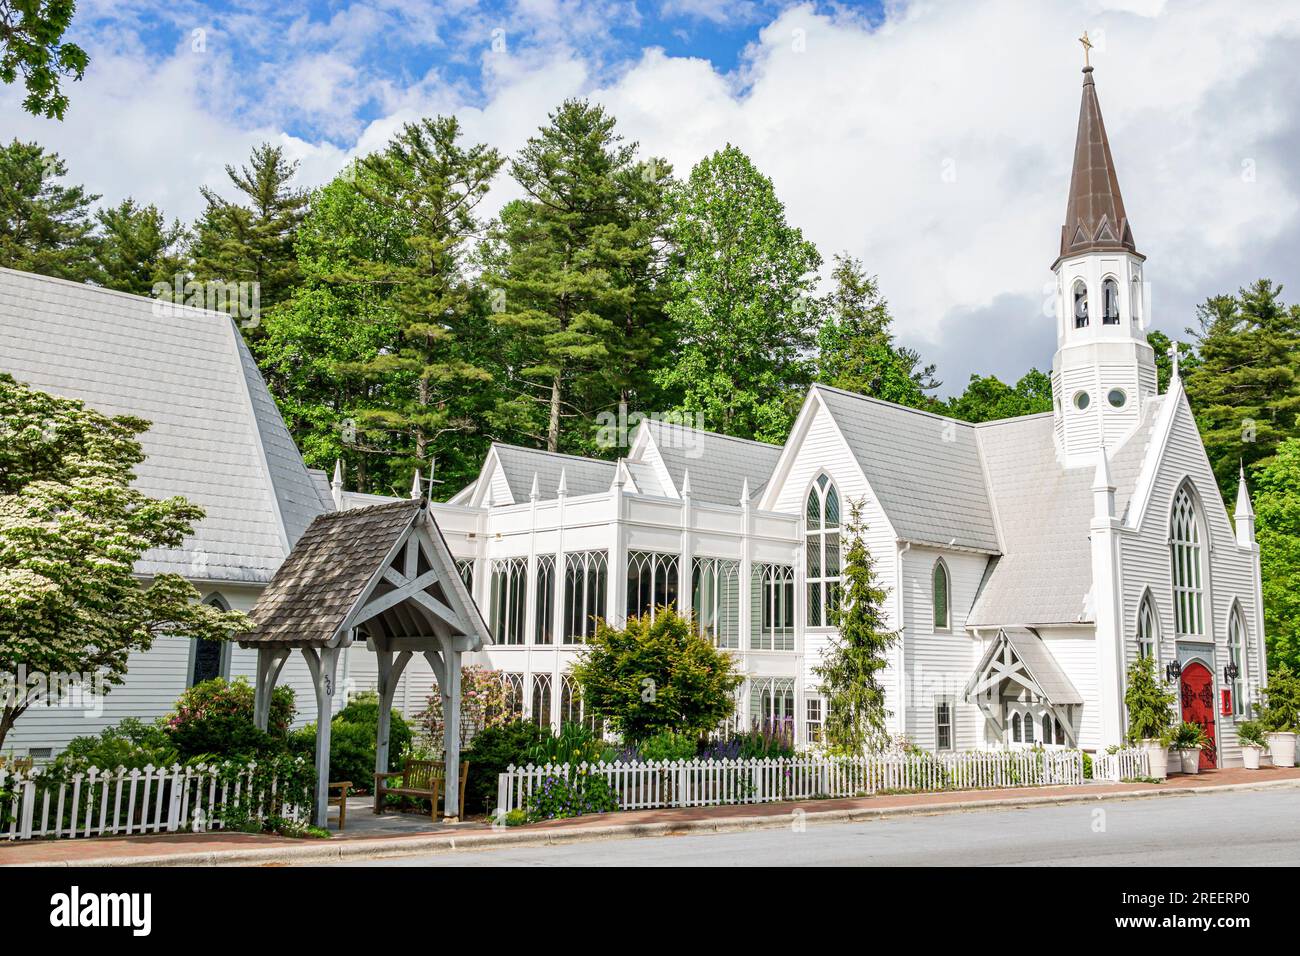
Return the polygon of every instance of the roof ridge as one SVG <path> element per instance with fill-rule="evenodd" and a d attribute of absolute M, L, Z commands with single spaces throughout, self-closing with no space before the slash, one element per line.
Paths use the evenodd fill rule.
<path fill-rule="evenodd" d="M 417 506 L 422 503 L 416 499 L 399 499 L 394 501 L 388 501 L 370 505 L 360 508 L 342 509 L 323 512 L 313 520 L 335 519 L 347 516 L 355 516 L 381 509 L 390 509 L 397 510 L 397 506 Z"/>
<path fill-rule="evenodd" d="M 1056 415 L 1054 411 L 1046 411 L 1044 412 L 1032 413 L 1025 415 L 1007 417 L 979 422 L 971 423 L 977 429 L 984 428 L 988 426 L 992 426 L 1043 418 Z"/>
<path fill-rule="evenodd" d="M 615 462 L 578 455 L 533 448 L 493 440 L 491 447 L 523 451 L 529 453 L 561 458 L 616 467 Z"/>
<path fill-rule="evenodd" d="M 820 389 L 835 394 L 884 407 L 970 427 L 974 427 L 976 423 L 931 411 L 901 404 L 853 392 L 818 382 L 811 385 L 810 390 Z"/>
<path fill-rule="evenodd" d="M 785 446 L 754 439 L 748 439 L 737 436 L 733 436 L 705 429 L 701 429 L 674 422 L 668 422 L 661 419 L 649 418 L 643 418 L 641 424 L 651 424 L 663 427 L 673 428 L 745 444 L 757 445 L 766 448 L 781 449 Z"/>
<path fill-rule="evenodd" d="M 24 271 L 0 266 L 0 272 L 28 279 L 35 279 L 59 285 L 70 286 L 79 290 L 131 300 L 135 302 L 164 303 L 170 308 L 183 310 L 197 315 L 218 317 L 234 324 L 236 320 L 227 313 L 194 307 L 185 303 L 168 300 L 112 289 L 106 287 L 44 274 Z"/>

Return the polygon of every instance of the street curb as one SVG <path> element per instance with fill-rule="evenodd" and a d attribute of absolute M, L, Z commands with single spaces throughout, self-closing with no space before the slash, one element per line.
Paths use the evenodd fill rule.
<path fill-rule="evenodd" d="M 528 829 L 429 836 L 307 842 L 299 846 L 282 846 L 146 856 L 93 858 L 84 860 L 13 863 L 4 866 L 68 867 L 217 866 L 285 864 L 308 864 L 522 846 L 558 845 L 605 840 L 706 833 L 724 833 L 786 828 L 790 825 L 791 813 L 756 816 L 612 825 L 566 829 Z M 1283 788 L 1300 788 L 1300 779 L 1094 794 L 1081 793 L 965 801 L 936 805 L 917 805 L 874 808 L 866 807 L 826 811 L 804 810 L 803 821 L 809 825 L 860 822 L 891 817 L 937 815 L 995 809 L 1117 801 L 1158 797 Z"/>

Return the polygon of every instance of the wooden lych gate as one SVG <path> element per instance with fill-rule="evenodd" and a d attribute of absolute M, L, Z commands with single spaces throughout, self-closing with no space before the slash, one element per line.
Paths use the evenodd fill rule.
<path fill-rule="evenodd" d="M 377 657 L 379 708 L 375 773 L 387 773 L 392 702 L 401 675 L 414 654 L 424 655 L 437 680 L 444 714 L 445 796 L 446 818 L 455 821 L 459 798 L 461 687 L 461 656 L 491 643 L 488 630 L 423 499 L 328 513 L 316 518 L 277 572 L 252 613 L 254 630 L 239 637 L 240 646 L 257 649 L 255 720 L 260 728 L 267 729 L 273 689 L 289 654 L 296 649 L 305 657 L 315 690 L 317 709 L 315 818 L 318 826 L 325 826 L 328 807 L 330 731 L 339 655 L 354 642 L 362 641 Z"/>

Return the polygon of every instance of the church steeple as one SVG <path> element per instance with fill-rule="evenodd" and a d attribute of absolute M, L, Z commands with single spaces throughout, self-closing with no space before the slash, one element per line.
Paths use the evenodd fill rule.
<path fill-rule="evenodd" d="M 1131 226 L 1127 217 L 1093 79 L 1093 67 L 1089 65 L 1083 69 L 1084 79 L 1067 209 L 1061 235 L 1060 258 L 1092 251 L 1124 251 L 1137 254 Z"/>
<path fill-rule="evenodd" d="M 1116 449 L 1141 422 L 1146 404 L 1156 393 L 1155 357 L 1144 333 L 1149 321 L 1144 309 L 1144 257 L 1136 250 L 1099 104 L 1091 65 L 1085 65 L 1082 95 L 1067 205 L 1058 256 L 1052 267 L 1057 276 L 1058 349 L 1053 362 L 1053 384 L 1058 455 L 1067 467 L 1079 467 L 1096 462 L 1099 449 Z M 1090 46 L 1085 34 L 1082 40 L 1086 52 Z"/>

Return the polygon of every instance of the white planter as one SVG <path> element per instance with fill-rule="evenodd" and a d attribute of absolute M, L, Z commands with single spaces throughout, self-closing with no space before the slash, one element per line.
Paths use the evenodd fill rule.
<path fill-rule="evenodd" d="M 1199 774 L 1200 764 L 1200 757 L 1201 751 L 1199 747 L 1194 749 L 1185 749 L 1179 751 L 1182 771 L 1185 774 Z"/>
<path fill-rule="evenodd" d="M 1145 739 L 1141 743 L 1148 756 L 1148 768 L 1150 776 L 1154 779 L 1163 780 L 1168 777 L 1168 750 L 1155 739 Z"/>
<path fill-rule="evenodd" d="M 1260 761 L 1263 748 L 1257 746 L 1246 744 L 1242 744 L 1242 756 L 1244 769 L 1253 770 L 1258 770 L 1260 767 Z"/>
<path fill-rule="evenodd" d="M 1277 767 L 1295 767 L 1296 739 L 1297 735 L 1293 732 L 1276 732 L 1267 734 L 1273 765 Z"/>

